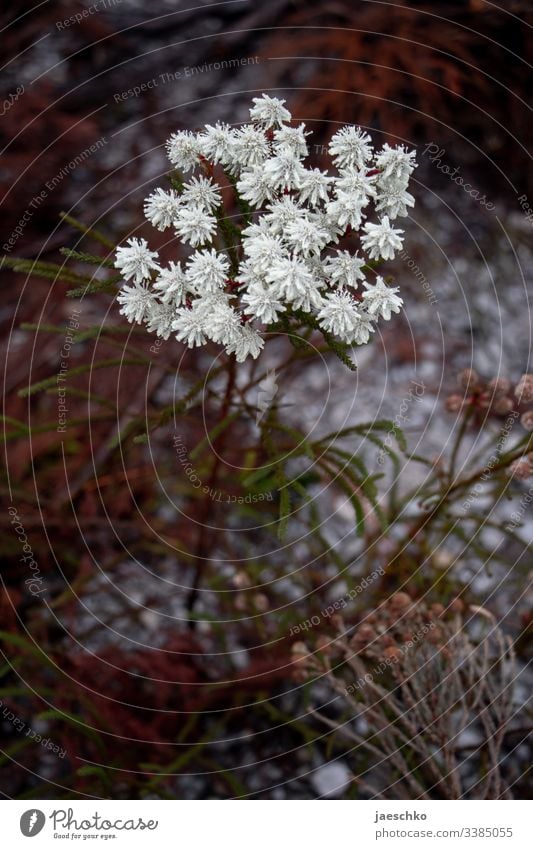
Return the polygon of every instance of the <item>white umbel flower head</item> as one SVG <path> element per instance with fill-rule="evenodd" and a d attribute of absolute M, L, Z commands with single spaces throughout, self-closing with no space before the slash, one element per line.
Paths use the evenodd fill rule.
<path fill-rule="evenodd" d="M 324 264 L 324 268 L 330 281 L 335 285 L 341 287 L 350 287 L 356 289 L 358 285 L 358 280 L 364 280 L 365 276 L 362 269 L 365 265 L 365 260 L 344 250 L 345 251 L 337 251 L 335 255 L 327 258 Z"/>
<path fill-rule="evenodd" d="M 300 159 L 308 155 L 308 150 L 306 136 L 310 134 L 305 132 L 305 125 L 303 124 L 297 127 L 284 126 L 274 132 L 273 137 L 273 143 L 274 153 L 277 155 L 284 152 L 292 153 Z"/>
<path fill-rule="evenodd" d="M 150 333 L 154 333 L 160 338 L 166 340 L 170 337 L 173 327 L 173 323 L 176 317 L 177 309 L 175 305 L 169 303 L 164 304 L 154 300 L 150 305 L 145 318 L 146 328 Z"/>
<path fill-rule="evenodd" d="M 301 188 L 302 182 L 305 178 L 305 170 L 298 156 L 291 151 L 285 150 L 281 150 L 278 155 L 272 157 L 265 162 L 264 168 L 273 188 L 283 191 Z"/>
<path fill-rule="evenodd" d="M 272 290 L 276 295 L 280 296 L 290 303 L 297 309 L 301 309 L 305 312 L 310 312 L 312 306 L 317 308 L 321 306 L 323 301 L 320 291 L 321 281 L 315 279 L 307 266 L 300 259 L 293 257 L 279 260 L 273 263 L 271 268 L 267 275 L 267 280 L 272 286 Z"/>
<path fill-rule="evenodd" d="M 327 175 L 327 173 L 316 169 L 306 169 L 304 174 L 301 178 L 301 186 L 298 194 L 300 203 L 309 203 L 311 207 L 316 207 L 322 202 L 327 202 L 329 199 L 328 189 L 334 178 Z"/>
<path fill-rule="evenodd" d="M 417 166 L 415 162 L 416 151 L 407 151 L 404 146 L 400 146 L 393 148 L 386 143 L 380 153 L 376 156 L 375 163 L 375 167 L 381 171 L 381 179 L 394 180 L 405 188 L 410 175 Z"/>
<path fill-rule="evenodd" d="M 181 267 L 180 263 L 174 263 L 172 260 L 167 268 L 162 268 L 154 284 L 154 289 L 158 297 L 162 304 L 168 304 L 177 307 L 182 305 L 185 301 L 188 293 L 186 277 Z"/>
<path fill-rule="evenodd" d="M 375 332 L 375 327 L 370 316 L 362 311 L 361 310 L 359 320 L 353 331 L 351 339 L 347 340 L 349 344 L 360 345 L 368 343 L 371 333 Z"/>
<path fill-rule="evenodd" d="M 197 207 L 206 212 L 211 212 L 220 205 L 221 199 L 220 188 L 210 179 L 200 176 L 199 178 L 193 177 L 190 182 L 185 184 L 182 192 L 181 199 L 184 204 L 189 204 Z"/>
<path fill-rule="evenodd" d="M 333 159 L 335 165 L 340 168 L 355 166 L 357 168 L 363 168 L 372 156 L 372 148 L 370 136 L 360 128 L 352 126 L 346 126 L 337 131 L 333 136 L 329 144 L 329 151 Z"/>
<path fill-rule="evenodd" d="M 262 323 L 267 324 L 277 321 L 279 312 L 283 312 L 287 309 L 271 288 L 261 283 L 255 283 L 247 287 L 247 291 L 243 294 L 242 298 L 247 314 L 261 321 Z"/>
<path fill-rule="evenodd" d="M 181 201 L 175 190 L 166 191 L 158 187 L 145 201 L 144 208 L 145 217 L 159 230 L 162 231 L 175 224 Z"/>
<path fill-rule="evenodd" d="M 225 349 L 227 354 L 235 354 L 236 362 L 243 362 L 249 356 L 256 360 L 264 346 L 264 340 L 254 328 L 246 324 L 241 327 L 236 339 L 226 345 Z"/>
<path fill-rule="evenodd" d="M 368 252 L 370 259 L 393 259 L 396 251 L 401 249 L 403 242 L 401 236 L 404 231 L 399 229 L 395 229 L 391 227 L 388 216 L 384 216 L 379 224 L 368 222 L 363 227 L 365 234 L 362 238 L 361 242 L 364 250 Z"/>
<path fill-rule="evenodd" d="M 197 135 L 187 131 L 180 131 L 171 135 L 166 145 L 168 157 L 172 165 L 183 171 L 187 171 L 192 169 L 198 164 L 201 151 L 199 140 Z"/>
<path fill-rule="evenodd" d="M 252 207 L 257 208 L 262 206 L 267 202 L 274 200 L 276 193 L 272 185 L 271 179 L 265 173 L 263 165 L 259 165 L 242 171 L 239 179 L 237 182 L 237 190 L 242 198 L 248 202 Z"/>
<path fill-rule="evenodd" d="M 212 293 L 223 288 L 229 273 L 229 262 L 226 256 L 213 250 L 196 251 L 189 259 L 186 266 L 186 277 L 189 288 L 193 291 L 200 295 L 204 293 Z"/>
<path fill-rule="evenodd" d="M 365 197 L 361 197 L 360 193 L 351 192 L 337 191 L 337 200 L 331 201 L 327 204 L 326 211 L 329 219 L 343 231 L 350 227 L 355 230 L 359 229 L 363 215 L 362 211 L 369 201 Z"/>
<path fill-rule="evenodd" d="M 302 218 L 289 223 L 286 228 L 284 236 L 287 244 L 295 254 L 307 257 L 320 254 L 328 241 L 328 232 L 317 222 L 308 218 Z"/>
<path fill-rule="evenodd" d="M 335 132 L 328 146 L 334 169 L 308 168 L 308 132 L 304 124 L 290 125 L 292 119 L 282 100 L 265 95 L 253 99 L 249 122 L 237 128 L 221 123 L 206 126 L 202 132 L 178 131 L 166 142 L 169 159 L 179 172 L 191 172 L 180 191 L 157 189 L 145 200 L 145 217 L 158 230 L 174 228 L 180 249 L 167 266 L 160 267 L 157 252 L 150 250 L 145 239 L 131 239 L 117 250 L 115 262 L 126 282 L 118 296 L 121 312 L 131 321 L 143 322 L 148 331 L 166 339 L 174 332 L 178 340 L 192 347 L 212 343 L 220 345 L 239 361 L 258 356 L 265 342 L 257 330 L 282 321 L 285 325 L 321 329 L 329 344 L 335 339 L 346 345 L 365 344 L 381 319 L 388 320 L 403 305 L 396 288 L 387 287 L 380 276 L 374 284 L 364 279 L 371 260 L 391 260 L 402 245 L 403 232 L 390 224 L 399 216 L 406 216 L 415 201 L 409 191 L 409 179 L 416 165 L 413 152 L 386 144 L 376 154 L 369 135 L 360 127 L 346 126 Z M 231 195 L 231 208 L 224 209 L 221 202 Z M 229 174 L 231 184 L 221 192 Z M 363 294 L 356 291 L 363 282 Z M 184 269 L 176 259 L 183 258 Z"/>
<path fill-rule="evenodd" d="M 186 343 L 189 348 L 200 346 L 205 344 L 207 340 L 204 330 L 205 322 L 205 318 L 199 310 L 192 307 L 182 307 L 177 310 L 177 314 L 175 319 L 172 323 L 172 328 L 176 333 L 176 337 L 177 341 Z"/>
<path fill-rule="evenodd" d="M 245 254 L 249 259 L 248 265 L 252 268 L 253 272 L 258 275 L 262 275 L 266 274 L 271 266 L 273 261 L 283 258 L 284 250 L 280 237 L 271 235 L 266 233 L 262 233 L 243 240 L 243 249 Z"/>
<path fill-rule="evenodd" d="M 214 126 L 206 125 L 204 132 L 198 136 L 198 147 L 201 154 L 209 161 L 213 164 L 231 164 L 233 161 L 233 148 L 235 132 L 229 125 L 218 123 Z"/>
<path fill-rule="evenodd" d="M 130 323 L 141 323 L 149 315 L 151 307 L 155 299 L 154 293 L 143 283 L 136 282 L 129 286 L 124 286 L 117 295 L 117 300 L 121 305 L 120 313 L 124 315 Z"/>
<path fill-rule="evenodd" d="M 292 116 L 288 109 L 284 107 L 285 101 L 263 94 L 261 97 L 253 98 L 254 105 L 250 110 L 250 117 L 252 121 L 261 125 L 267 129 L 269 129 L 286 121 L 290 121 Z"/>
<path fill-rule="evenodd" d="M 194 207 L 182 207 L 175 226 L 177 235 L 182 239 L 182 241 L 196 247 L 201 244 L 210 243 L 213 235 L 216 229 L 216 221 L 215 217 L 207 213 L 201 208 L 193 206 Z"/>
<path fill-rule="evenodd" d="M 158 252 L 149 250 L 147 241 L 143 238 L 139 239 L 133 237 L 128 239 L 127 247 L 119 247 L 116 252 L 116 256 L 114 266 L 119 269 L 125 280 L 132 280 L 137 283 L 150 279 L 152 270 L 159 270 L 159 264 L 155 261 L 158 257 Z"/>
<path fill-rule="evenodd" d="M 350 342 L 353 337 L 354 332 L 358 325 L 360 318 L 356 300 L 347 291 L 338 291 L 327 293 L 324 298 L 325 302 L 318 314 L 318 320 L 320 324 L 327 332 L 339 337 L 342 341 Z"/>
<path fill-rule="evenodd" d="M 389 185 L 381 183 L 379 188 L 379 192 L 375 208 L 377 212 L 388 217 L 393 220 L 397 217 L 406 217 L 408 214 L 408 208 L 413 207 L 415 202 L 414 197 L 403 188 L 393 183 Z"/>
<path fill-rule="evenodd" d="M 204 318 L 204 326 L 206 335 L 214 342 L 225 345 L 229 345 L 235 342 L 239 339 L 241 327 L 241 316 L 228 304 L 220 303 L 215 305 L 209 315 Z"/>
<path fill-rule="evenodd" d="M 290 196 L 284 196 L 278 201 L 273 203 L 268 207 L 262 219 L 274 235 L 283 235 L 287 226 L 291 223 L 295 221 L 306 217 L 306 211 L 304 207 L 298 204 Z"/>
<path fill-rule="evenodd" d="M 387 287 L 382 277 L 377 276 L 375 285 L 365 282 L 364 284 L 367 290 L 363 295 L 363 302 L 369 315 L 374 319 L 380 316 L 386 320 L 390 320 L 392 312 L 399 314 L 403 301 L 400 297 L 396 295 L 398 288 L 391 288 Z"/>
<path fill-rule="evenodd" d="M 344 192 L 357 195 L 366 205 L 370 199 L 376 197 L 376 175 L 368 175 L 365 169 L 361 170 L 351 167 L 340 170 L 339 177 L 334 180 L 335 189 L 335 193 Z"/>
<path fill-rule="evenodd" d="M 234 158 L 235 166 L 234 170 L 239 170 L 261 164 L 265 161 L 270 154 L 270 145 L 263 131 L 252 125 L 245 125 L 235 133 L 233 144 L 232 153 Z"/>

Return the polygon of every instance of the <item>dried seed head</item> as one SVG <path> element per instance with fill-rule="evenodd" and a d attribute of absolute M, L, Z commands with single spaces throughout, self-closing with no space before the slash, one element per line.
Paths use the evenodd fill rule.
<path fill-rule="evenodd" d="M 450 412 L 458 412 L 463 406 L 465 399 L 461 396 L 457 394 L 452 394 L 447 398 L 445 403 L 446 409 Z"/>
<path fill-rule="evenodd" d="M 402 655 L 401 649 L 397 646 L 390 646 L 386 647 L 383 653 L 385 658 L 392 659 L 398 658 Z"/>
<path fill-rule="evenodd" d="M 533 431 L 533 410 L 529 410 L 522 414 L 520 421 L 525 430 L 529 431 Z"/>
<path fill-rule="evenodd" d="M 467 368 L 458 373 L 457 380 L 458 384 L 461 388 L 472 391 L 480 388 L 479 377 L 476 371 L 470 368 Z"/>
<path fill-rule="evenodd" d="M 429 631 L 427 638 L 429 642 L 433 645 L 437 645 L 441 641 L 443 637 L 443 632 L 441 628 L 437 627 Z"/>
<path fill-rule="evenodd" d="M 296 641 L 291 648 L 291 653 L 294 660 L 307 659 L 310 653 L 310 650 L 306 644 L 302 641 Z"/>
<path fill-rule="evenodd" d="M 460 598 L 456 598 L 450 603 L 449 608 L 451 612 L 456 613 L 460 613 L 463 611 L 465 606 L 463 601 Z"/>
<path fill-rule="evenodd" d="M 494 398 L 491 393 L 487 392 L 482 392 L 478 398 L 478 404 L 481 408 L 486 409 L 490 408 L 493 404 Z"/>
<path fill-rule="evenodd" d="M 514 394 L 521 403 L 530 403 L 533 399 L 533 374 L 523 374 L 520 379 L 514 390 Z"/>
<path fill-rule="evenodd" d="M 511 476 L 521 480 L 527 479 L 532 473 L 532 467 L 530 461 L 526 455 L 517 459 L 510 465 L 508 470 L 510 475 Z"/>
<path fill-rule="evenodd" d="M 447 569 L 451 565 L 453 561 L 453 557 L 452 553 L 444 549 L 440 549 L 433 552 L 432 558 L 434 566 L 439 569 Z"/>
<path fill-rule="evenodd" d="M 237 588 L 242 589 L 250 586 L 250 581 L 248 577 L 245 573 L 241 571 L 236 573 L 233 577 L 233 583 Z"/>
<path fill-rule="evenodd" d="M 353 640 L 361 644 L 367 645 L 376 639 L 377 635 L 375 629 L 371 626 L 367 624 L 364 624 L 359 627 L 354 635 Z"/>
<path fill-rule="evenodd" d="M 257 593 L 253 599 L 256 609 L 262 612 L 266 612 L 269 608 L 269 602 L 268 598 L 265 594 L 261 593 Z"/>
<path fill-rule="evenodd" d="M 330 621 L 333 627 L 339 631 L 345 631 L 344 621 L 341 615 L 336 613 L 330 617 Z"/>
<path fill-rule="evenodd" d="M 391 597 L 389 601 L 390 607 L 394 610 L 403 610 L 411 606 L 413 602 L 411 598 L 407 593 L 403 592 L 398 592 Z"/>
<path fill-rule="evenodd" d="M 331 655 L 334 647 L 331 640 L 326 637 L 327 636 L 321 635 L 316 641 L 316 650 L 327 656 Z"/>
<path fill-rule="evenodd" d="M 487 383 L 487 388 L 490 393 L 496 397 L 504 395 L 508 393 L 511 389 L 511 381 L 506 378 L 500 377 L 494 377 Z"/>
<path fill-rule="evenodd" d="M 430 609 L 432 613 L 436 616 L 440 617 L 444 612 L 445 609 L 443 605 L 439 603 L 435 603 L 431 605 Z"/>
<path fill-rule="evenodd" d="M 505 415 L 509 413 L 513 409 L 514 405 L 513 401 L 511 398 L 504 396 L 495 398 L 495 399 L 492 405 L 492 410 L 497 414 L 501 415 Z"/>
<path fill-rule="evenodd" d="M 234 605 L 237 610 L 243 612 L 246 610 L 248 606 L 246 596 L 242 593 L 238 593 L 235 598 Z"/>

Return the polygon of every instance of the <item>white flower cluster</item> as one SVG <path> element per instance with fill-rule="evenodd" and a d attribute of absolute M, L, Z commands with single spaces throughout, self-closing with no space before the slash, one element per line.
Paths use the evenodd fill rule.
<path fill-rule="evenodd" d="M 413 152 L 386 144 L 381 151 L 374 151 L 369 135 L 355 126 L 345 126 L 333 135 L 329 148 L 336 174 L 303 165 L 308 152 L 306 125 L 290 126 L 291 116 L 281 100 L 264 95 L 254 99 L 250 113 L 251 123 L 235 129 L 219 123 L 195 134 L 184 130 L 173 134 L 166 144 L 170 162 L 181 173 L 198 170 L 180 191 L 157 189 L 145 200 L 145 217 L 159 230 L 173 228 L 178 239 L 192 249 L 184 265 L 173 261 L 165 268 L 144 239 L 130 238 L 126 247 L 118 247 L 115 264 L 126 281 L 117 298 L 128 321 L 146 324 L 148 330 L 167 340 L 171 334 L 191 347 L 212 341 L 220 344 L 239 361 L 258 356 L 264 344 L 260 330 L 284 316 L 303 324 L 310 313 L 309 323 L 348 345 L 367 343 L 379 317 L 387 320 L 401 309 L 402 299 L 378 275 L 373 282 L 366 277 L 374 261 L 390 260 L 402 246 L 402 231 L 390 223 L 399 216 L 406 216 L 415 201 L 406 188 L 415 165 Z M 214 180 L 217 173 L 226 187 L 233 183 L 241 204 L 250 210 L 241 227 L 232 228 L 239 247 L 229 244 L 221 188 Z M 366 220 L 371 204 L 378 218 L 376 222 Z M 347 250 L 358 239 L 357 250 Z"/>

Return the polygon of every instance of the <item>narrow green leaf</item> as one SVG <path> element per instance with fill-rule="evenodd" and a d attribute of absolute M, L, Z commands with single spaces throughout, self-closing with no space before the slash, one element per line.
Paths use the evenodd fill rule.
<path fill-rule="evenodd" d="M 85 235 L 91 237 L 111 250 L 114 250 L 116 246 L 113 242 L 98 230 L 87 226 L 75 218 L 64 212 L 60 212 L 60 218 Z"/>

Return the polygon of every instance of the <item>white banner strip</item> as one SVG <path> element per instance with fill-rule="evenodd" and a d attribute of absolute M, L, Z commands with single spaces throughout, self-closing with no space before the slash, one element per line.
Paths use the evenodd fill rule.
<path fill-rule="evenodd" d="M 504 849 L 530 849 L 533 845 L 532 827 L 527 814 L 531 804 L 526 801 L 431 801 L 427 802 L 321 801 L 250 801 L 238 806 L 230 801 L 97 801 L 59 801 L 44 800 L 35 802 L 5 801 L 2 808 L 2 845 L 9 849 L 32 846 L 36 849 L 62 846 L 68 841 L 84 845 L 170 849 L 186 846 L 201 849 L 285 849 L 294 845 L 309 849 L 330 846 L 364 849 L 373 846 L 389 849 L 404 847 L 411 849 L 500 847 Z"/>

